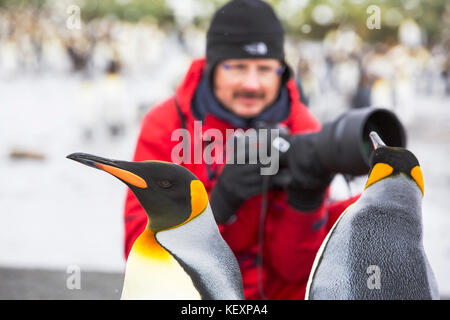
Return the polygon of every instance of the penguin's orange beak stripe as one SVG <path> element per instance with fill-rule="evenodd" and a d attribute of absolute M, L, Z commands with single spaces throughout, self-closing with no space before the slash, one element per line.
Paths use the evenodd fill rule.
<path fill-rule="evenodd" d="M 126 170 L 111 166 L 103 164 L 96 162 L 95 165 L 96 166 L 100 169 L 105 171 L 126 182 L 134 186 L 141 188 L 147 188 L 147 184 L 144 179 L 143 179 L 137 175 Z"/>
<path fill-rule="evenodd" d="M 424 184 L 423 175 L 421 170 L 419 166 L 415 166 L 411 171 L 411 175 L 415 181 L 418 185 L 424 196 Z"/>
<path fill-rule="evenodd" d="M 364 190 L 371 185 L 380 180 L 388 176 L 393 173 L 393 169 L 390 165 L 383 163 L 377 163 L 373 168 L 367 182 L 365 187 Z"/>
<path fill-rule="evenodd" d="M 191 197 L 191 215 L 189 219 L 189 220 L 197 216 L 202 212 L 204 211 L 208 204 L 208 196 L 203 184 L 200 180 L 192 180 L 190 185 Z"/>

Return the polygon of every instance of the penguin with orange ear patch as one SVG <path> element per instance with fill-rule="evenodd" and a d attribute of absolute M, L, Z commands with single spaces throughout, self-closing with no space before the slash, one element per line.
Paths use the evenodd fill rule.
<path fill-rule="evenodd" d="M 148 215 L 148 224 L 145 230 L 136 240 L 130 252 L 126 266 L 122 295 L 122 299 L 181 299 L 185 300 L 200 299 L 212 299 L 225 300 L 244 299 L 241 276 L 238 264 L 234 255 L 221 236 L 210 207 L 207 193 L 201 181 L 186 168 L 172 163 L 157 161 L 131 162 L 112 160 L 82 153 L 75 153 L 66 157 L 84 164 L 110 173 L 126 184 L 133 192 Z"/>
<path fill-rule="evenodd" d="M 313 300 L 339 299 L 348 300 L 368 300 L 439 299 L 437 284 L 423 247 L 422 216 L 421 204 L 424 192 L 423 176 L 417 158 L 407 149 L 386 146 L 375 132 L 371 132 L 370 137 L 374 146 L 370 161 L 371 168 L 365 189 L 358 201 L 346 209 L 329 232 L 317 254 L 309 277 L 305 298 Z"/>

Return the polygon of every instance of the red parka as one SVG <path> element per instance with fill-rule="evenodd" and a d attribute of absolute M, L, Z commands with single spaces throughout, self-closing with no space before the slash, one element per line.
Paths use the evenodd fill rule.
<path fill-rule="evenodd" d="M 327 233 L 337 218 L 350 203 L 354 202 L 355 198 L 329 205 L 327 198 L 317 210 L 307 213 L 296 210 L 288 205 L 285 191 L 269 191 L 268 196 L 268 205 L 264 227 L 262 277 L 258 276 L 257 252 L 259 247 L 258 236 L 262 197 L 256 196 L 247 200 L 236 213 L 236 219 L 229 224 L 219 226 L 222 235 L 238 259 L 244 283 L 244 292 L 246 299 L 261 299 L 259 287 L 263 288 L 264 296 L 270 299 L 303 299 L 309 273 L 316 253 Z M 172 151 L 181 140 L 172 140 L 172 133 L 177 129 L 185 127 L 192 136 L 191 155 L 194 156 L 194 148 L 203 148 L 202 137 L 194 138 L 194 117 L 191 110 L 191 102 L 205 67 L 205 59 L 194 60 L 182 83 L 177 89 L 175 95 L 150 110 L 143 120 L 134 156 L 134 161 L 154 160 L 172 161 Z M 287 119 L 282 122 L 293 134 L 320 131 L 320 124 L 304 105 L 300 101 L 295 82 L 292 78 L 287 83 L 291 104 L 291 110 Z M 135 240 L 147 225 L 147 216 L 132 192 L 128 190 L 125 207 L 125 257 L 127 257 Z M 202 164 L 182 164 L 201 180 L 209 193 L 217 180 L 209 180 L 206 165 L 202 160 Z M 226 138 L 225 129 L 235 129 L 229 123 L 208 114 L 202 124 L 202 135 L 210 128 L 219 129 Z M 258 285 L 258 279 L 262 279 L 262 286 Z"/>

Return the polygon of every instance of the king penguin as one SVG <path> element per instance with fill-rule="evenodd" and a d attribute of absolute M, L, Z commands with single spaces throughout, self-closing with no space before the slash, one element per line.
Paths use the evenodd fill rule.
<path fill-rule="evenodd" d="M 406 300 L 439 299 L 437 284 L 423 247 L 422 230 L 422 212 L 421 205 L 424 192 L 423 176 L 417 159 L 414 154 L 404 148 L 390 147 L 386 146 L 376 132 L 371 132 L 370 137 L 374 146 L 370 159 L 370 169 L 368 179 L 361 197 L 344 211 L 327 235 L 316 256 L 308 281 L 305 299 L 316 300 Z"/>
<path fill-rule="evenodd" d="M 210 207 L 207 193 L 201 181 L 187 169 L 179 165 L 167 162 L 156 161 L 131 162 L 114 160 L 83 153 L 72 153 L 68 158 L 89 166 L 108 172 L 126 184 L 136 196 L 148 216 L 148 224 L 143 232 L 134 243 L 127 260 L 121 299 L 190 300 L 194 299 L 217 300 L 244 300 L 242 280 L 237 260 L 221 236 Z"/>

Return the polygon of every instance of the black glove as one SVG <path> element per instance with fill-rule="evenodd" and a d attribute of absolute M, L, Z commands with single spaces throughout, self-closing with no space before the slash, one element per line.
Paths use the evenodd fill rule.
<path fill-rule="evenodd" d="M 261 171 L 262 166 L 258 160 L 256 164 L 249 164 L 249 148 L 258 148 L 258 142 L 245 142 L 245 150 L 238 150 L 245 153 L 245 159 L 244 164 L 239 164 L 236 156 L 240 153 L 236 152 L 239 145 L 236 141 L 241 138 L 235 138 L 235 150 L 233 162 L 225 165 L 219 178 L 210 195 L 210 204 L 217 223 L 225 223 L 232 217 L 243 203 L 248 199 L 262 193 L 263 189 L 263 177 Z"/>
<path fill-rule="evenodd" d="M 256 164 L 226 164 L 216 184 L 211 192 L 210 199 L 210 204 L 217 223 L 225 223 L 233 216 L 245 200 L 261 193 L 262 191 L 262 177 L 260 174 L 260 166 Z"/>
<path fill-rule="evenodd" d="M 291 181 L 286 188 L 288 203 L 295 209 L 303 211 L 312 211 L 316 209 L 322 204 L 324 195 L 334 175 L 326 169 L 321 163 L 315 148 L 316 143 L 314 141 L 317 135 L 311 134 L 292 135 L 289 142 L 291 146 L 287 152 L 287 158 L 289 170 L 292 175 Z"/>

